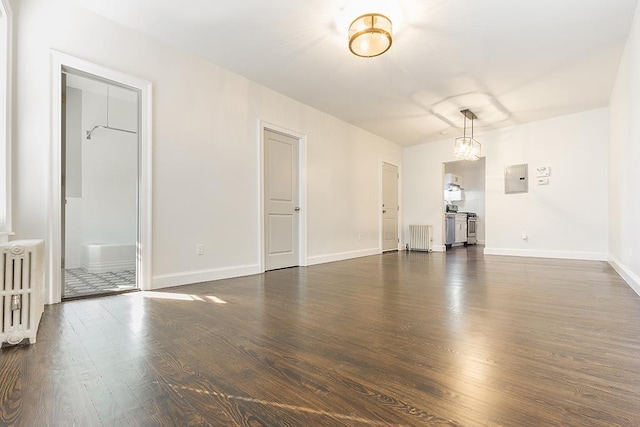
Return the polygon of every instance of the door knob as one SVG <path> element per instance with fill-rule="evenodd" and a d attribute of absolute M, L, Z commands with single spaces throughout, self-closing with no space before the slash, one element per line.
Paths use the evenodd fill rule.
<path fill-rule="evenodd" d="M 300 207 L 295 207 L 294 210 L 295 211 L 297 212 L 300 211 Z"/>
<path fill-rule="evenodd" d="M 386 210 L 383 210 L 382 212 L 383 214 L 386 213 Z"/>

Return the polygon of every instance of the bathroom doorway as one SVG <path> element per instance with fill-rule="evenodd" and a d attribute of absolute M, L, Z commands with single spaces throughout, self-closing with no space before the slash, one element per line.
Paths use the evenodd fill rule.
<path fill-rule="evenodd" d="M 62 147 L 61 254 L 62 300 L 125 292 L 138 289 L 136 256 L 137 252 L 139 207 L 138 196 L 140 145 L 139 131 L 140 103 L 140 92 L 135 89 L 85 73 L 65 70 L 62 76 Z"/>

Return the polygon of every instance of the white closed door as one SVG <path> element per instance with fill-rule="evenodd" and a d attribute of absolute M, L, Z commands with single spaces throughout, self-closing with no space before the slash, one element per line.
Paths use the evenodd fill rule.
<path fill-rule="evenodd" d="M 264 137 L 264 167 L 265 173 L 264 186 L 265 214 L 265 270 L 271 270 L 299 265 L 298 246 L 299 219 L 298 192 L 298 140 L 290 136 L 280 134 L 269 130 L 265 130 Z"/>
<path fill-rule="evenodd" d="M 387 251 L 398 250 L 398 213 L 399 209 L 398 202 L 398 167 L 384 162 L 382 170 L 382 251 Z"/>

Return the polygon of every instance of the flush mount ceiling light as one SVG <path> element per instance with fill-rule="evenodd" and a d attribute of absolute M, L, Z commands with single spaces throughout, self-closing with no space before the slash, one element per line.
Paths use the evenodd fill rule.
<path fill-rule="evenodd" d="M 373 57 L 378 56 L 386 52 L 392 46 L 392 24 L 389 18 L 379 13 L 367 13 L 356 18 L 349 27 L 349 48 L 352 53 L 361 57 Z"/>
<path fill-rule="evenodd" d="M 464 115 L 463 136 L 455 139 L 454 152 L 456 159 L 474 161 L 479 159 L 481 148 L 480 143 L 473 138 L 473 121 L 478 118 L 474 113 L 467 109 L 459 111 Z M 466 120 L 471 119 L 471 137 L 466 137 Z"/>

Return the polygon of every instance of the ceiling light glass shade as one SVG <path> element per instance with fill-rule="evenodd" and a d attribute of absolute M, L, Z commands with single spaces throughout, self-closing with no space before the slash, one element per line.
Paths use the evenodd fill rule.
<path fill-rule="evenodd" d="M 392 44 L 392 23 L 386 16 L 375 13 L 369 13 L 356 18 L 351 24 L 349 28 L 349 48 L 352 53 L 361 57 L 374 57 L 382 54 L 388 50 Z"/>
<path fill-rule="evenodd" d="M 474 161 L 480 159 L 481 146 L 479 142 L 470 137 L 459 137 L 455 139 L 454 154 L 455 158 L 461 160 L 467 160 Z"/>

